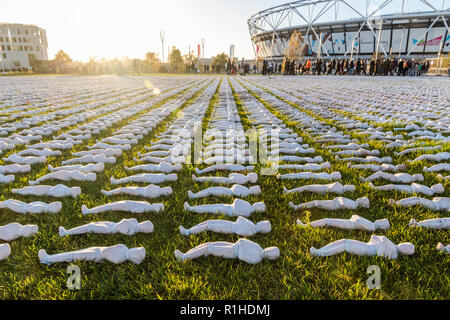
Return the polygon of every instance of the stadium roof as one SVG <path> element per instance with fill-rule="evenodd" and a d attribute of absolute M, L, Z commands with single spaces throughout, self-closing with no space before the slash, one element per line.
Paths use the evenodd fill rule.
<path fill-rule="evenodd" d="M 450 0 L 299 0 L 270 8 L 255 14 L 249 18 L 248 23 L 250 33 L 252 37 L 258 34 L 284 29 L 302 26 L 313 26 L 318 24 L 338 22 L 352 20 L 375 20 L 383 16 L 390 16 L 395 15 L 399 17 L 406 16 L 410 16 L 414 13 L 420 14 L 425 13 L 433 13 L 437 16 L 443 15 L 450 16 Z"/>

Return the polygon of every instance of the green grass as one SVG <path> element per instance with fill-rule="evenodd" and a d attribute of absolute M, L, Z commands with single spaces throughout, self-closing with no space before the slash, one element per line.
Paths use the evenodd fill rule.
<path fill-rule="evenodd" d="M 36 236 L 10 242 L 12 253 L 8 259 L 0 262 L 0 298 L 5 299 L 448 299 L 450 295 L 449 267 L 450 257 L 436 252 L 435 247 L 438 242 L 449 243 L 448 231 L 426 230 L 408 227 L 410 218 L 420 219 L 444 217 L 445 213 L 438 213 L 418 207 L 397 209 L 387 205 L 388 199 L 406 197 L 401 193 L 376 192 L 360 181 L 359 176 L 368 176 L 370 172 L 348 168 L 310 138 L 297 123 L 290 121 L 254 92 L 249 92 L 296 132 L 332 165 L 333 170 L 342 172 L 342 183 L 356 185 L 356 193 L 344 195 L 354 199 L 368 194 L 371 204 L 370 209 L 346 210 L 327 212 L 316 209 L 295 212 L 288 207 L 289 200 L 298 203 L 314 200 L 318 195 L 308 193 L 285 196 L 282 192 L 282 185 L 291 188 L 313 181 L 278 181 L 275 176 L 261 176 L 258 182 L 264 194 L 248 198 L 250 202 L 265 201 L 267 212 L 252 214 L 251 221 L 271 220 L 272 232 L 268 234 L 258 234 L 250 239 L 265 247 L 274 245 L 280 247 L 281 257 L 275 261 L 264 261 L 256 265 L 249 265 L 239 261 L 208 257 L 181 263 L 174 258 L 173 251 L 179 249 L 184 252 L 202 243 L 212 241 L 236 241 L 239 237 L 208 232 L 188 237 L 179 234 L 178 225 L 189 227 L 208 219 L 215 219 L 213 215 L 188 213 L 182 209 L 187 197 L 187 190 L 197 191 L 213 185 L 194 183 L 191 178 L 196 166 L 187 164 L 178 175 L 178 181 L 164 184 L 173 188 L 172 196 L 148 201 L 163 202 L 167 209 L 163 212 L 138 215 L 110 212 L 95 216 L 81 216 L 81 204 L 92 207 L 109 202 L 127 199 L 139 200 L 138 197 L 123 196 L 107 197 L 100 193 L 101 188 L 110 189 L 109 177 L 123 177 L 131 174 L 123 169 L 134 164 L 133 157 L 152 141 L 177 117 L 177 112 L 195 103 L 197 98 L 216 77 L 205 77 L 205 82 L 182 91 L 190 93 L 184 104 L 128 152 L 124 152 L 115 165 L 108 165 L 93 183 L 64 183 L 69 186 L 81 185 L 83 193 L 79 199 L 63 199 L 63 209 L 59 214 L 22 215 L 1 209 L 0 226 L 16 221 L 23 224 L 38 224 L 40 233 Z M 416 245 L 416 253 L 411 257 L 402 257 L 392 261 L 377 257 L 359 257 L 346 254 L 325 258 L 313 258 L 309 253 L 310 246 L 319 247 L 342 238 L 352 238 L 368 242 L 371 233 L 324 228 L 297 228 L 295 221 L 300 218 L 305 222 L 327 217 L 348 218 L 354 213 L 372 220 L 388 218 L 392 228 L 383 234 L 396 243 L 410 241 Z M 74 262 L 80 267 L 82 275 L 81 290 L 73 291 L 67 289 L 67 264 L 44 265 L 39 263 L 37 251 L 45 248 L 49 254 L 95 246 L 109 246 L 119 243 L 132 247 L 143 246 L 148 254 L 140 266 L 127 263 L 116 265 L 110 263 Z M 58 227 L 70 228 L 93 221 L 117 221 L 135 216 L 139 221 L 152 220 L 156 230 L 150 234 L 138 234 L 134 236 L 92 234 L 59 238 Z M 16 175 L 16 182 L 10 185 L 0 185 L 0 200 L 11 198 L 29 202 L 43 199 L 13 195 L 11 189 L 26 186 L 28 181 L 45 174 L 47 164 L 58 165 L 71 154 L 65 151 L 63 156 L 52 158 L 44 165 L 33 166 L 31 174 Z M 381 290 L 369 290 L 365 283 L 369 275 L 365 272 L 370 265 L 378 265 L 382 270 Z M 92 138 L 73 150 L 78 151 L 149 111 L 148 109 Z M 220 100 L 219 83 L 210 101 L 203 122 L 203 131 L 207 128 L 214 107 Z M 234 99 L 245 130 L 251 127 L 238 93 L 233 89 Z M 189 204 L 231 203 L 233 199 L 225 197 L 189 200 Z M 425 163 L 418 163 L 407 168 L 411 172 L 420 172 Z M 424 174 L 427 186 L 435 183 L 434 175 Z M 151 107 L 156 108 L 178 96 L 174 95 Z M 445 196 L 449 196 L 449 185 L 447 181 Z M 245 77 L 237 80 L 245 87 Z M 42 201 L 50 202 L 61 200 L 48 198 Z M 256 165 L 256 172 L 260 173 L 261 165 Z M 385 155 L 394 150 L 381 150 Z M 229 81 L 225 76 L 219 81 Z M 320 197 L 331 199 L 333 195 Z M 443 151 L 450 149 L 448 143 Z"/>

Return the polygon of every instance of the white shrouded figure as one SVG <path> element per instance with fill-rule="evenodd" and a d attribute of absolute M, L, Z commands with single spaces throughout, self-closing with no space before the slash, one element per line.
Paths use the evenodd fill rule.
<path fill-rule="evenodd" d="M 440 243 L 438 243 L 436 247 L 437 251 L 445 253 L 450 254 L 450 244 L 446 246 L 444 244 Z"/>
<path fill-rule="evenodd" d="M 12 162 L 18 164 L 22 164 L 22 165 L 27 164 L 34 165 L 32 164 L 45 163 L 47 160 L 48 159 L 44 156 L 35 157 L 33 156 L 25 156 L 25 157 L 14 155 L 10 155 L 9 157 L 2 159 L 5 161 Z"/>
<path fill-rule="evenodd" d="M 408 160 L 409 162 L 428 161 L 440 161 L 449 160 L 450 158 L 450 152 L 443 152 L 439 153 L 433 154 L 428 154 L 422 155 L 413 160 Z"/>
<path fill-rule="evenodd" d="M 95 181 L 96 179 L 96 174 L 94 173 L 86 173 L 76 170 L 71 171 L 67 170 L 60 170 L 62 171 L 57 171 L 43 176 L 34 181 L 29 181 L 29 185 L 36 185 L 44 181 L 51 180 L 72 181 L 72 180 L 79 181 Z"/>
<path fill-rule="evenodd" d="M 364 158 L 362 157 L 352 157 L 340 158 L 339 156 L 335 156 L 336 160 L 345 161 L 351 161 L 359 163 L 372 163 L 370 162 L 379 163 L 392 163 L 392 158 L 390 157 L 382 157 L 382 158 L 374 156 L 368 156 Z"/>
<path fill-rule="evenodd" d="M 15 240 L 22 237 L 30 237 L 38 233 L 38 226 L 36 225 L 22 225 L 16 222 L 3 226 L 0 226 L 0 240 L 5 241 L 10 241 Z"/>
<path fill-rule="evenodd" d="M 80 157 L 70 159 L 62 162 L 61 164 L 64 165 L 69 165 L 79 163 L 104 163 L 115 164 L 116 162 L 116 158 L 112 156 L 107 156 L 103 154 L 100 154 L 96 155 L 88 155 Z"/>
<path fill-rule="evenodd" d="M 201 170 L 197 168 L 195 168 L 196 175 L 197 174 L 203 174 L 218 171 L 228 171 L 235 172 L 250 171 L 254 170 L 254 166 L 245 166 L 237 164 L 216 164 L 218 165 L 213 165 Z"/>
<path fill-rule="evenodd" d="M 338 210 L 347 209 L 354 210 L 358 208 L 358 207 L 369 208 L 370 204 L 368 197 L 359 198 L 355 201 L 344 197 L 338 197 L 332 200 L 315 200 L 297 205 L 296 205 L 291 202 L 289 204 L 290 207 L 295 210 L 316 208 L 333 211 L 334 210 Z"/>
<path fill-rule="evenodd" d="M 341 176 L 340 172 L 334 172 L 330 174 L 325 172 L 315 173 L 317 172 L 299 172 L 297 173 L 280 174 L 276 176 L 279 179 L 294 179 L 294 180 L 298 179 L 302 179 L 309 180 L 309 179 L 316 180 L 324 180 L 333 181 L 340 180 Z"/>
<path fill-rule="evenodd" d="M 405 184 L 410 183 L 424 181 L 424 178 L 422 174 L 415 174 L 411 175 L 407 173 L 400 173 L 392 174 L 384 172 L 377 172 L 366 178 L 362 177 L 360 177 L 361 181 L 366 182 L 370 182 L 375 180 L 382 179 L 395 183 L 401 183 Z"/>
<path fill-rule="evenodd" d="M 429 168 L 425 166 L 423 169 L 426 172 L 435 172 L 446 171 L 450 171 L 450 163 L 441 163 L 434 165 Z"/>
<path fill-rule="evenodd" d="M 379 165 L 377 164 L 356 164 L 348 163 L 347 166 L 349 168 L 368 170 L 375 172 L 379 171 L 392 172 L 404 171 L 406 170 L 406 166 L 402 164 L 396 165 L 389 164 L 385 163 Z"/>
<path fill-rule="evenodd" d="M 65 166 L 55 167 L 48 165 L 48 168 L 50 172 L 63 171 L 80 171 L 84 173 L 98 172 L 99 173 L 104 171 L 105 167 L 104 163 L 97 163 L 93 164 L 82 165 L 80 164 L 74 165 L 69 165 Z"/>
<path fill-rule="evenodd" d="M 43 202 L 38 201 L 34 202 L 28 203 L 13 199 L 8 199 L 0 202 L 0 209 L 6 208 L 17 213 L 24 214 L 28 214 L 28 213 L 32 214 L 51 213 L 58 213 L 62 208 L 62 202 L 53 202 L 48 204 Z"/>
<path fill-rule="evenodd" d="M 371 183 L 369 183 L 369 186 L 374 189 L 382 191 L 389 191 L 393 190 L 401 192 L 410 193 L 420 193 L 429 196 L 431 196 L 435 194 L 439 194 L 444 193 L 445 189 L 442 184 L 437 184 L 430 187 L 421 184 L 413 183 L 410 185 L 405 185 L 391 184 L 379 186 L 375 186 Z"/>
<path fill-rule="evenodd" d="M 139 233 L 150 233 L 154 231 L 154 224 L 150 221 L 145 221 L 140 223 L 134 218 L 129 219 L 123 219 L 118 223 L 106 221 L 93 222 L 80 226 L 67 230 L 63 227 L 59 227 L 59 236 L 61 237 L 73 235 L 77 235 L 89 233 L 100 234 L 114 234 L 118 233 L 126 235 L 133 235 Z"/>
<path fill-rule="evenodd" d="M 164 210 L 164 203 L 159 203 L 151 204 L 145 201 L 141 201 L 123 200 L 125 201 L 120 201 L 98 206 L 90 209 L 83 205 L 82 206 L 82 215 L 93 214 L 97 214 L 110 211 L 118 211 L 134 213 L 139 213 L 158 212 Z"/>
<path fill-rule="evenodd" d="M 321 163 L 323 162 L 323 158 L 321 156 L 313 157 L 315 158 L 307 157 L 293 156 L 289 155 L 287 156 L 281 155 L 283 156 L 279 156 L 279 161 L 292 162 L 297 162 L 316 163 Z"/>
<path fill-rule="evenodd" d="M 173 173 L 174 174 L 165 174 L 161 173 L 159 174 L 141 174 L 135 175 L 120 179 L 116 179 L 112 177 L 110 179 L 111 184 L 119 184 L 131 182 L 138 182 L 155 184 L 159 184 L 172 181 L 177 181 L 177 174 Z"/>
<path fill-rule="evenodd" d="M 10 174 L 23 173 L 27 173 L 31 171 L 31 166 L 28 164 L 23 165 L 17 164 L 13 164 L 9 165 L 4 165 L 0 166 L 0 174 Z"/>
<path fill-rule="evenodd" d="M 109 196 L 113 196 L 123 194 L 125 194 L 134 196 L 138 196 L 146 198 L 155 198 L 163 196 L 168 196 L 172 194 L 172 187 L 164 187 L 162 188 L 156 185 L 152 184 L 146 187 L 128 187 L 118 188 L 110 191 L 102 190 L 101 191 L 104 195 Z"/>
<path fill-rule="evenodd" d="M 136 162 L 147 162 L 158 163 L 165 162 L 173 164 L 178 164 L 185 163 L 187 159 L 183 156 L 177 156 L 177 157 L 170 155 L 171 156 L 163 157 L 158 157 L 150 156 L 144 157 L 139 159 L 134 157 L 133 160 Z"/>
<path fill-rule="evenodd" d="M 248 188 L 238 184 L 234 184 L 231 188 L 221 187 L 213 187 L 205 189 L 195 193 L 189 190 L 188 193 L 188 197 L 192 199 L 195 198 L 202 198 L 212 196 L 218 197 L 225 196 L 248 197 L 252 195 L 257 195 L 261 194 L 261 190 L 259 186 L 252 186 Z"/>
<path fill-rule="evenodd" d="M 301 220 L 297 220 L 297 225 L 304 227 L 310 226 L 315 228 L 322 227 L 331 227 L 348 230 L 358 230 L 369 231 L 373 232 L 379 229 L 382 230 L 387 230 L 391 227 L 388 219 L 382 219 L 372 222 L 368 220 L 357 215 L 352 215 L 351 219 L 343 219 L 327 218 L 318 220 L 305 224 Z"/>
<path fill-rule="evenodd" d="M 342 239 L 331 243 L 319 249 L 311 247 L 310 251 L 313 256 L 320 256 L 318 257 L 330 256 L 345 252 L 356 255 L 363 256 L 378 256 L 390 259 L 397 259 L 398 255 L 413 255 L 415 250 L 414 244 L 407 242 L 396 245 L 385 236 L 372 235 L 368 243 L 351 239 Z"/>
<path fill-rule="evenodd" d="M 81 187 L 68 187 L 62 184 L 55 185 L 57 186 L 41 185 L 25 187 L 20 189 L 12 189 L 11 192 L 22 195 L 47 196 L 56 197 L 65 197 L 70 196 L 76 198 L 81 195 Z"/>
<path fill-rule="evenodd" d="M 43 156 L 47 157 L 52 156 L 60 156 L 62 155 L 61 151 L 54 151 L 50 149 L 46 148 L 42 149 L 37 149 L 29 148 L 16 153 L 17 156 L 27 156 L 25 155 L 34 156 Z"/>
<path fill-rule="evenodd" d="M 129 150 L 131 149 L 131 145 L 130 144 L 118 145 L 119 144 L 113 145 L 101 142 L 98 142 L 92 146 L 88 146 L 87 148 L 91 150 L 92 149 L 116 149 L 125 150 Z"/>
<path fill-rule="evenodd" d="M 8 184 L 14 181 L 15 180 L 15 176 L 13 175 L 6 175 L 0 174 L 0 183 L 4 184 Z"/>
<path fill-rule="evenodd" d="M 138 171 L 155 172 L 170 173 L 176 171 L 176 172 L 181 171 L 183 165 L 179 164 L 173 164 L 165 162 L 162 162 L 158 164 L 136 165 L 138 166 L 129 167 L 125 166 L 124 168 L 127 170 L 132 171 Z"/>
<path fill-rule="evenodd" d="M 0 261 L 3 260 L 7 259 L 11 253 L 11 249 L 9 245 L 9 244 L 5 243 L 7 244 L 0 244 Z"/>
<path fill-rule="evenodd" d="M 223 214 L 229 216 L 242 216 L 246 217 L 250 216 L 253 212 L 263 212 L 266 210 L 265 203 L 261 202 L 254 203 L 253 205 L 246 201 L 241 199 L 235 199 L 232 204 L 215 204 L 205 205 L 191 206 L 185 201 L 184 208 L 185 210 L 197 213 L 202 213 Z"/>
<path fill-rule="evenodd" d="M 306 185 L 293 189 L 289 190 L 285 187 L 283 187 L 283 193 L 287 194 L 295 193 L 310 192 L 322 194 L 331 193 L 338 194 L 342 194 L 346 192 L 355 192 L 355 185 L 343 185 L 339 182 L 334 183 L 324 185 L 320 184 Z"/>
<path fill-rule="evenodd" d="M 325 169 L 331 169 L 331 165 L 329 162 L 325 162 L 321 164 L 312 163 L 308 163 L 304 165 L 296 164 L 290 164 L 278 165 L 277 168 L 280 169 L 289 169 L 298 170 L 313 171 L 317 171 Z"/>
<path fill-rule="evenodd" d="M 410 219 L 409 226 L 414 227 L 418 227 L 434 229 L 450 229 L 450 217 L 444 217 L 446 218 L 441 218 L 429 219 L 418 222 L 414 219 Z"/>
<path fill-rule="evenodd" d="M 276 260 L 280 255 L 279 247 L 269 247 L 264 249 L 258 244 L 247 239 L 239 239 L 236 243 L 224 242 L 211 242 L 202 244 L 184 253 L 178 250 L 174 252 L 176 258 L 181 261 L 190 260 L 209 255 L 231 259 L 238 259 L 250 264 L 255 264 L 260 263 L 263 259 Z"/>
<path fill-rule="evenodd" d="M 331 152 L 335 155 L 340 156 L 347 156 L 345 155 L 354 156 L 376 156 L 380 155 L 380 151 L 378 150 L 373 150 L 360 149 L 356 150 L 346 150 L 334 152 Z"/>
<path fill-rule="evenodd" d="M 410 197 L 396 201 L 393 199 L 389 199 L 389 204 L 393 206 L 406 207 L 410 207 L 418 205 L 423 206 L 431 210 L 441 211 L 445 211 L 450 212 L 450 198 L 446 197 L 436 197 L 431 200 L 423 198 L 417 197 Z"/>
<path fill-rule="evenodd" d="M 258 179 L 258 175 L 255 173 L 248 173 L 248 175 L 246 175 L 238 173 L 232 173 L 227 177 L 196 177 L 196 175 L 192 175 L 192 177 L 193 181 L 198 182 L 209 182 L 219 184 L 241 184 L 241 185 L 249 183 L 256 183 Z"/>
<path fill-rule="evenodd" d="M 46 251 L 42 249 L 38 251 L 38 256 L 41 263 L 49 265 L 51 264 L 78 261 L 88 261 L 99 262 L 103 260 L 109 261 L 115 264 L 119 264 L 124 262 L 129 261 L 135 264 L 140 264 L 145 258 L 146 252 L 144 247 L 131 248 L 131 249 L 122 244 L 118 244 L 110 247 L 93 247 L 71 252 L 66 252 L 52 255 L 48 255 Z"/>
<path fill-rule="evenodd" d="M 244 217 L 239 216 L 236 221 L 218 220 L 208 220 L 186 230 L 183 226 L 179 226 L 180 234 L 187 236 L 197 234 L 208 231 L 219 233 L 230 234 L 235 234 L 241 236 L 252 236 L 258 233 L 269 233 L 271 230 L 271 226 L 270 221 L 261 221 L 256 223 L 256 224 Z"/>
<path fill-rule="evenodd" d="M 72 149 L 74 145 L 71 143 L 50 142 L 49 142 L 42 142 L 28 146 L 29 148 L 42 149 L 48 148 L 54 150 L 54 149 L 63 150 Z"/>
<path fill-rule="evenodd" d="M 114 149 L 110 148 L 108 149 L 92 149 L 88 151 L 81 151 L 72 153 L 72 155 L 77 157 L 93 155 L 100 155 L 102 154 L 108 157 L 113 156 L 121 156 L 122 154 L 122 150 L 120 149 Z"/>

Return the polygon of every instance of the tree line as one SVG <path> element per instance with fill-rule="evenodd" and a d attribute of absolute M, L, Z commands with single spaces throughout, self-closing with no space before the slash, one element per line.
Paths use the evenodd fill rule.
<path fill-rule="evenodd" d="M 226 66 L 228 57 L 225 53 L 221 53 L 211 59 L 208 59 L 208 63 L 200 63 L 193 52 L 183 55 L 179 49 L 173 46 L 169 54 L 169 61 L 163 64 L 157 53 L 153 52 L 146 53 L 144 59 L 135 58 L 131 59 L 127 57 L 119 59 L 117 58 L 111 59 L 91 57 L 88 62 L 81 62 L 72 60 L 68 54 L 62 50 L 58 51 L 53 60 L 46 61 L 34 60 L 30 60 L 30 65 L 36 73 L 80 74 L 86 75 L 120 74 L 133 74 L 156 73 L 164 72 L 171 73 L 180 73 L 211 72 L 218 73 L 226 71 Z"/>

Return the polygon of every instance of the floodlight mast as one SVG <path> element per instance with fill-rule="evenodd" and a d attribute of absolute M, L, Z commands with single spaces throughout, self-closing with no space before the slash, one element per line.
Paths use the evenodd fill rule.
<path fill-rule="evenodd" d="M 163 69 L 165 69 L 164 66 L 164 46 L 165 32 L 160 30 L 159 33 L 160 31 L 160 36 L 162 44 L 162 59 Z"/>
<path fill-rule="evenodd" d="M 204 53 L 204 48 L 206 40 L 207 39 L 201 39 L 202 47 L 202 58 L 203 72 L 205 72 L 205 68 Z"/>

